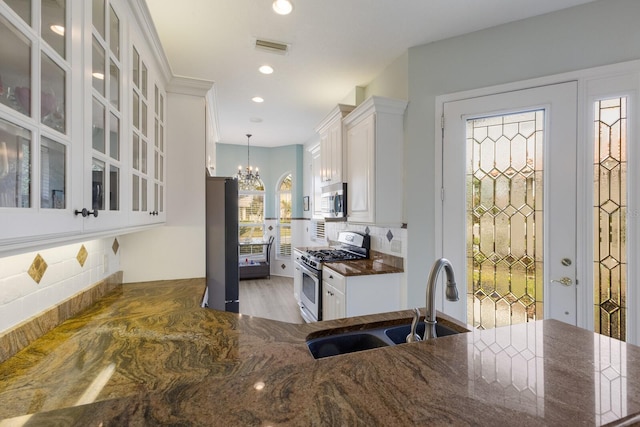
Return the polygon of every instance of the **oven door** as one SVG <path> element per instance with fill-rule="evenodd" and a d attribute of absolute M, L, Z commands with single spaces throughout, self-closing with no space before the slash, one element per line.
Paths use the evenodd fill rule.
<path fill-rule="evenodd" d="M 313 270 L 302 264 L 300 266 L 302 273 L 302 288 L 300 293 L 301 313 L 306 322 L 315 322 L 321 320 L 321 272 Z"/>

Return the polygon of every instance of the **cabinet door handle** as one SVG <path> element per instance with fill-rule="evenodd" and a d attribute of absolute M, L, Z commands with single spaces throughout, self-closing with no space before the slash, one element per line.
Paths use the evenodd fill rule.
<path fill-rule="evenodd" d="M 94 209 L 93 211 L 89 211 L 88 209 L 84 208 L 81 210 L 75 210 L 74 213 L 77 217 L 77 215 L 81 215 L 85 218 L 91 215 L 95 216 L 93 217 L 98 217 L 98 209 Z"/>

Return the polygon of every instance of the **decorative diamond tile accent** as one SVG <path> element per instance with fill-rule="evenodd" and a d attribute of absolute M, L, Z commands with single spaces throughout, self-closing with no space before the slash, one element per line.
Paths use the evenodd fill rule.
<path fill-rule="evenodd" d="M 368 226 L 365 228 L 365 234 L 368 235 L 370 234 L 370 230 Z"/>
<path fill-rule="evenodd" d="M 82 245 L 76 257 L 77 260 L 82 267 L 83 267 L 88 257 L 88 252 L 85 247 L 86 246 Z"/>
<path fill-rule="evenodd" d="M 114 254 L 117 254 L 119 247 L 119 243 L 117 239 L 118 238 L 114 238 L 114 241 L 112 245 L 112 249 Z"/>
<path fill-rule="evenodd" d="M 273 226 L 270 225 L 268 228 L 269 231 L 272 231 L 273 230 Z"/>
<path fill-rule="evenodd" d="M 390 243 L 393 238 L 394 237 L 392 231 L 391 233 L 391 229 L 390 231 L 389 229 L 386 235 L 387 238 Z"/>
<path fill-rule="evenodd" d="M 37 254 L 28 271 L 29 276 L 38 284 L 39 284 L 46 271 L 48 266 L 44 259 L 42 258 L 40 254 Z"/>

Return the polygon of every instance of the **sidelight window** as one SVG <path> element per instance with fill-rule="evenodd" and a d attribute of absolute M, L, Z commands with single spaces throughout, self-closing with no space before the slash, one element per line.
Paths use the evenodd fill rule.
<path fill-rule="evenodd" d="M 627 98 L 617 98 L 599 100 L 594 103 L 594 217 L 594 307 L 595 331 L 621 340 L 626 339 L 627 261 L 627 237 L 626 232 L 627 204 L 626 183 L 627 169 Z"/>

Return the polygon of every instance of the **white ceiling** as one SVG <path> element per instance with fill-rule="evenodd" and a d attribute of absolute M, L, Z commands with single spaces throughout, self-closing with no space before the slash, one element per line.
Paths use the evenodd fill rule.
<path fill-rule="evenodd" d="M 174 75 L 214 81 L 215 85 L 220 142 L 232 144 L 246 144 L 245 133 L 252 133 L 251 146 L 278 146 L 304 143 L 314 137 L 314 128 L 336 104 L 349 95 L 356 86 L 366 86 L 389 65 L 411 47 L 546 13 L 589 2 L 594 0 L 293 0 L 294 10 L 288 17 L 275 14 L 271 7 L 272 0 L 146 0 Z M 291 44 L 290 54 L 284 56 L 256 50 L 253 44 L 256 37 Z M 267 77 L 256 70 L 265 63 L 275 67 L 275 72 Z M 256 95 L 265 98 L 265 103 L 255 104 L 250 99 Z M 256 118 L 263 119 L 260 123 L 252 122 Z"/>

